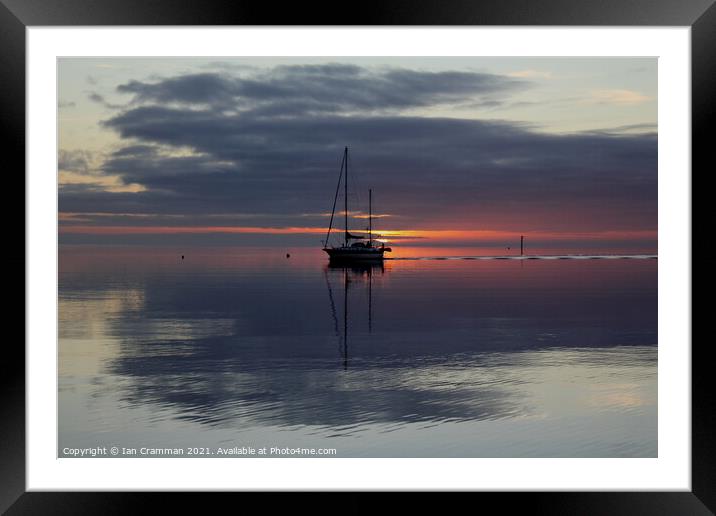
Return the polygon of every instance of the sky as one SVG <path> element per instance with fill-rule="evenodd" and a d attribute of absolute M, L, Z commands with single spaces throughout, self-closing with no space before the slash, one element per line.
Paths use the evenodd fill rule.
<path fill-rule="evenodd" d="M 261 245 L 320 246 L 326 232 L 345 146 L 349 146 L 349 214 L 356 233 L 367 226 L 368 188 L 373 190 L 374 229 L 391 244 L 497 246 L 519 245 L 520 234 L 544 247 L 657 249 L 657 59 L 651 58 L 492 58 L 476 57 L 208 58 L 63 58 L 58 60 L 58 190 L 60 243 L 122 244 Z"/>

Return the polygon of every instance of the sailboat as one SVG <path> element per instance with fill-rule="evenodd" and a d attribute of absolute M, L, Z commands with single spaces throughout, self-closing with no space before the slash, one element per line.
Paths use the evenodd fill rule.
<path fill-rule="evenodd" d="M 348 147 L 346 146 L 344 151 L 339 178 L 330 219 L 328 230 L 323 249 L 329 256 L 329 261 L 334 262 L 375 261 L 384 260 L 384 252 L 390 252 L 391 248 L 385 246 L 382 242 L 378 245 L 374 238 L 372 230 L 372 190 L 369 190 L 369 218 L 368 235 L 357 235 L 349 232 L 348 213 Z M 329 247 L 329 240 L 332 228 L 338 196 L 342 181 L 344 186 L 344 211 L 345 219 L 344 240 L 342 245 Z"/>

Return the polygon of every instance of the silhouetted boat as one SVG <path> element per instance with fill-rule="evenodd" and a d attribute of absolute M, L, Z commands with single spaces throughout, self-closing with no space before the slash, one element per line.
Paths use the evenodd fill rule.
<path fill-rule="evenodd" d="M 390 252 L 391 248 L 385 246 L 383 242 L 377 245 L 372 232 L 372 190 L 369 190 L 369 218 L 368 235 L 357 235 L 349 232 L 348 216 L 348 147 L 345 147 L 342 163 L 327 235 L 323 249 L 329 256 L 330 261 L 334 262 L 377 261 L 384 260 L 384 252 Z M 344 186 L 344 203 L 345 225 L 343 245 L 328 247 L 340 187 L 342 179 Z"/>

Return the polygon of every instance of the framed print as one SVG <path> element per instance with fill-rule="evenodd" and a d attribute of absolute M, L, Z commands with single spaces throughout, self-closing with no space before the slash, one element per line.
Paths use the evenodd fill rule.
<path fill-rule="evenodd" d="M 667 512 L 709 513 L 714 508 L 711 398 L 703 346 L 691 346 L 691 167 L 710 162 L 704 129 L 713 119 L 712 52 L 716 8 L 707 1 L 657 5 L 638 1 L 606 4 L 545 2 L 538 13 L 518 0 L 494 10 L 456 1 L 451 7 L 390 2 L 362 10 L 348 24 L 311 8 L 274 13 L 243 2 L 226 9 L 221 2 L 176 8 L 168 1 L 128 10 L 125 4 L 3 2 L 2 63 L 9 72 L 1 98 L 12 152 L 26 172 L 26 347 L 6 368 L 3 484 L 10 513 L 36 512 L 58 500 L 72 512 L 145 503 L 142 496 L 118 493 L 86 496 L 73 491 L 474 491 L 528 491 L 521 500 L 542 513 L 560 507 L 588 513 Z"/>

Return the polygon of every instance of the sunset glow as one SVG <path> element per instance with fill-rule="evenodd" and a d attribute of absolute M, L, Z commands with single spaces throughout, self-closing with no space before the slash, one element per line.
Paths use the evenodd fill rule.
<path fill-rule="evenodd" d="M 289 235 L 325 235 L 328 228 L 310 227 L 193 226 L 102 226 L 66 225 L 60 227 L 60 233 L 71 234 L 104 235 L 161 234 L 242 234 Z M 522 235 L 518 232 L 486 230 L 382 230 L 376 232 L 377 240 L 383 242 L 418 242 L 424 239 L 435 241 L 469 241 L 473 242 L 490 241 L 518 242 Z M 529 239 L 537 241 L 584 240 L 622 240 L 626 241 L 656 239 L 657 235 L 655 231 L 606 231 L 602 232 L 530 232 Z M 344 230 L 333 230 L 336 235 L 341 236 Z"/>

